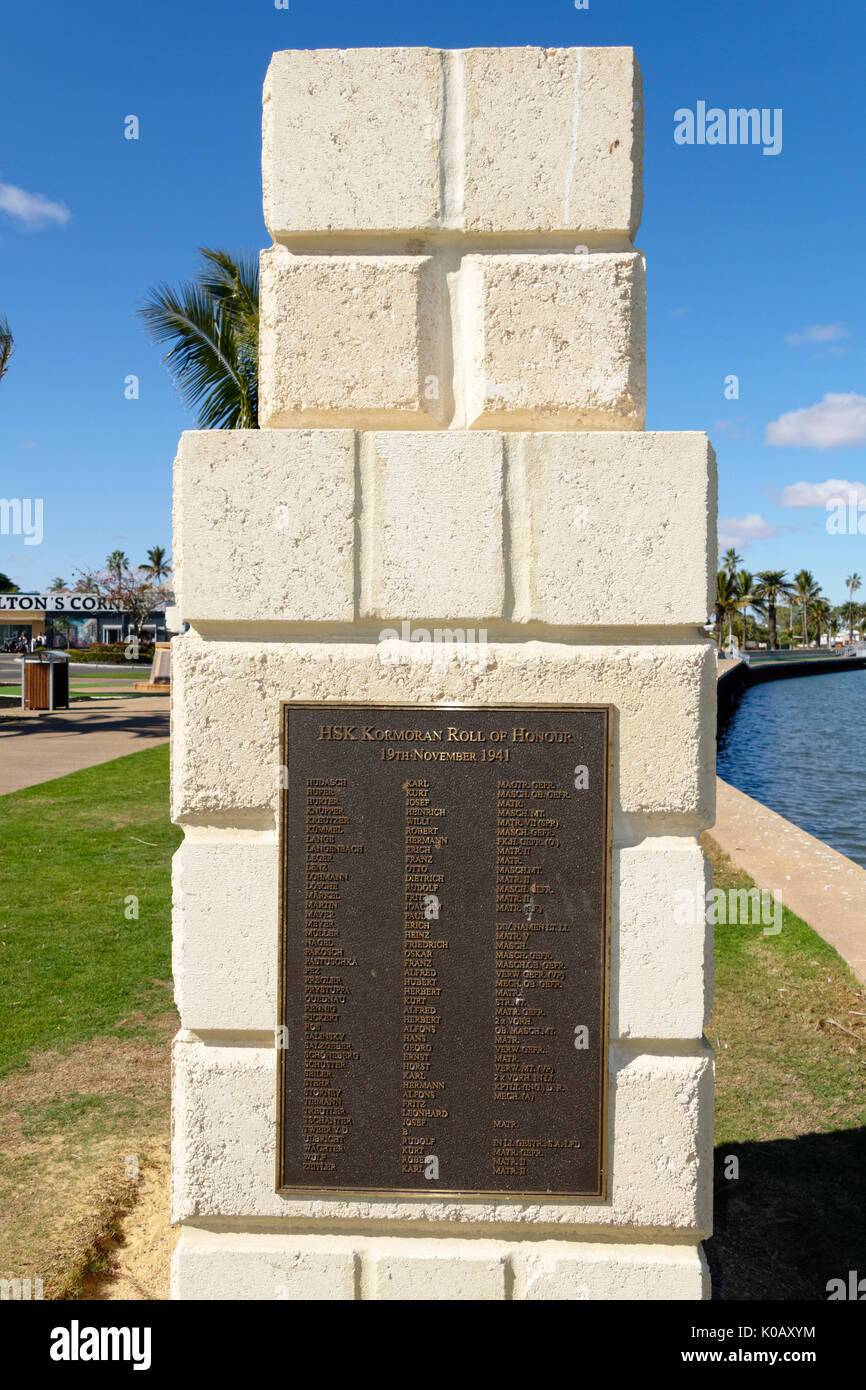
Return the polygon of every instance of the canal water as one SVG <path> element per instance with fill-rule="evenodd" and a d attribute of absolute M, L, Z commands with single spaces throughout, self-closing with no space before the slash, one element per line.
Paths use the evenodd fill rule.
<path fill-rule="evenodd" d="M 866 669 L 835 674 L 777 680 L 746 690 L 719 739 L 717 768 L 719 776 L 866 868 Z"/>

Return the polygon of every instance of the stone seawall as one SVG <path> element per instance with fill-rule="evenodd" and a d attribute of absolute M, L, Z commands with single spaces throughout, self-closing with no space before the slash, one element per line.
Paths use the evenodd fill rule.
<path fill-rule="evenodd" d="M 840 657 L 823 660 L 815 658 L 776 664 L 765 664 L 751 665 L 742 660 L 736 662 L 726 670 L 720 673 L 718 680 L 718 729 L 722 729 L 733 712 L 744 690 L 766 682 L 796 677 L 829 674 L 866 668 L 866 657 Z"/>

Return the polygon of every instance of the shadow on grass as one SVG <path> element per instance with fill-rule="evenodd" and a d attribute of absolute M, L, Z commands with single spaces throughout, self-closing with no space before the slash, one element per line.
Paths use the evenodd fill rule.
<path fill-rule="evenodd" d="M 856 1128 L 771 1141 L 730 1144 L 715 1149 L 715 1234 L 704 1246 L 712 1276 L 714 1300 L 827 1300 L 827 1281 L 840 1278 L 847 1281 L 850 1269 L 866 1277 L 866 1128 Z M 725 1177 L 732 1157 L 738 1160 L 739 1177 Z"/>

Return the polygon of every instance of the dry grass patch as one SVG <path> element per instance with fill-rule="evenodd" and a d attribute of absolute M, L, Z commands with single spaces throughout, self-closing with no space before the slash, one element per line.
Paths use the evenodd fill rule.
<path fill-rule="evenodd" d="M 170 1122 L 169 1043 L 178 1026 L 173 1010 L 150 1020 L 132 1017 L 116 1036 L 94 1038 L 61 1053 L 41 1053 L 31 1059 L 28 1067 L 8 1074 L 0 1083 L 0 1278 L 42 1279 L 45 1299 L 87 1297 L 95 1276 L 109 1273 L 121 1217 L 137 1204 L 145 1183 L 152 1185 L 152 1167 L 163 1167 Z M 130 1159 L 138 1163 L 138 1180 L 127 1175 L 134 1171 Z"/>

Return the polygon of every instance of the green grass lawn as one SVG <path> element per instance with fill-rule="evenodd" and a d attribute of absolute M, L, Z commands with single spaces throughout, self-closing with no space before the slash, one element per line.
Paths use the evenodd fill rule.
<path fill-rule="evenodd" d="M 0 1075 L 25 1064 L 29 1052 L 62 1047 L 114 1030 L 132 1010 L 154 1015 L 170 1005 L 170 858 L 182 835 L 168 819 L 168 746 L 143 751 L 2 797 L 3 848 L 0 863 L 0 994 L 4 1002 L 0 1052 Z M 138 898 L 137 921 L 132 915 L 131 896 Z"/>
<path fill-rule="evenodd" d="M 143 681 L 146 677 L 146 669 L 130 669 L 124 665 L 112 671 L 103 671 L 89 670 L 85 662 L 75 670 L 70 672 L 70 679 L 74 685 L 76 681 L 95 681 L 100 685 L 106 685 L 113 681 Z M 15 689 L 21 689 L 21 682 L 15 680 Z"/>
<path fill-rule="evenodd" d="M 71 700 L 94 700 L 122 698 L 140 698 L 163 693 L 168 696 L 169 690 L 152 692 L 128 690 L 108 691 L 96 691 L 86 680 L 81 682 L 76 679 L 72 683 L 70 689 Z M 21 691 L 20 685 L 0 685 L 0 697 L 13 697 L 20 701 Z M 128 676 L 124 680 L 131 683 L 133 678 Z M 109 681 L 119 679 L 116 677 L 108 677 Z"/>
<path fill-rule="evenodd" d="M 707 1036 L 716 1053 L 715 1237 L 706 1247 L 713 1274 L 714 1296 L 729 1299 L 826 1299 L 826 1283 L 852 1269 L 866 1270 L 866 1032 L 866 995 L 842 959 L 811 927 L 785 909 L 781 934 L 765 938 L 760 927 L 715 927 L 715 1003 Z M 752 887 L 751 879 L 704 837 L 713 862 L 716 888 Z"/>

